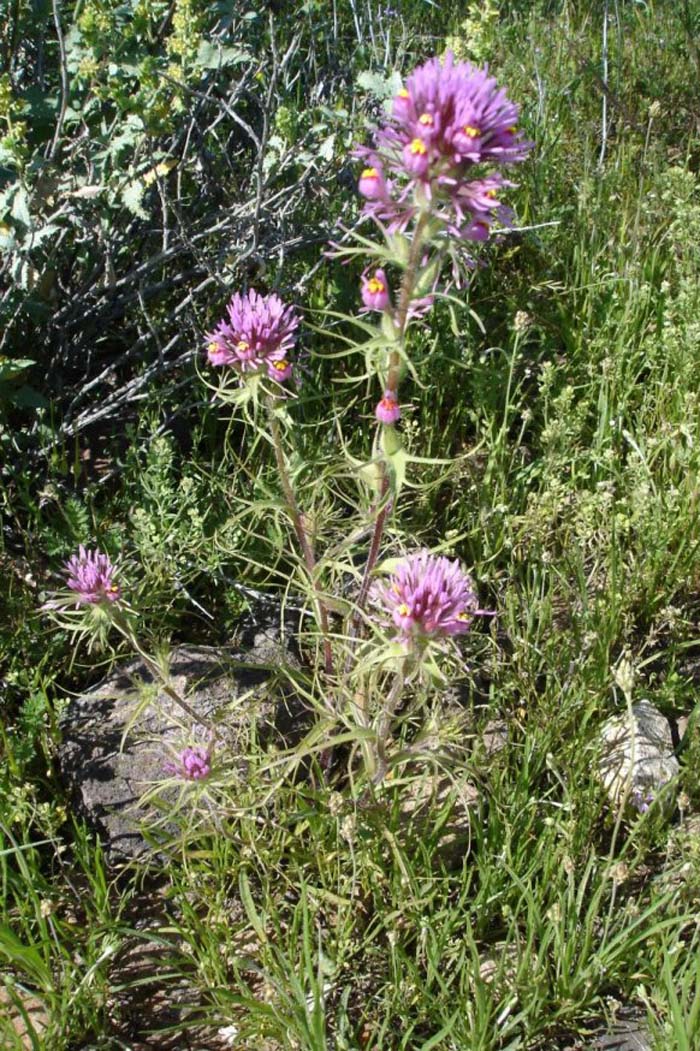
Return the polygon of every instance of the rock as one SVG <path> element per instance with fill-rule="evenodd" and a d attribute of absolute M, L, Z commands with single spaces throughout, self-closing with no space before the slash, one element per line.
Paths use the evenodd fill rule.
<path fill-rule="evenodd" d="M 508 746 L 509 740 L 508 729 L 508 725 L 504 720 L 496 719 L 491 719 L 486 724 L 482 732 L 481 740 L 486 756 L 491 757 L 496 755 Z"/>
<path fill-rule="evenodd" d="M 646 1019 L 644 1014 L 636 1009 L 628 1007 L 621 1010 L 616 1020 L 607 1031 L 595 1035 L 588 1044 L 584 1044 L 584 1051 L 652 1051 L 652 1039 L 646 1024 Z"/>
<path fill-rule="evenodd" d="M 207 731 L 201 726 L 194 730 L 186 714 L 155 683 L 144 662 L 137 658 L 115 669 L 101 684 L 72 700 L 62 719 L 62 740 L 58 754 L 61 772 L 76 808 L 102 839 L 111 863 L 121 863 L 143 855 L 149 847 L 140 830 L 150 811 L 138 802 L 149 787 L 167 777 L 163 763 L 190 743 L 208 744 Z M 275 736 L 283 746 L 292 742 L 305 727 L 305 709 L 281 676 L 275 681 L 274 671 L 284 665 L 295 667 L 296 659 L 272 632 L 259 632 L 246 650 L 223 652 L 214 648 L 185 646 L 174 649 L 170 661 L 171 683 L 194 710 L 217 725 L 216 751 L 227 754 L 242 754 L 253 723 L 259 738 Z M 245 694 L 242 704 L 235 703 Z"/>
<path fill-rule="evenodd" d="M 26 1048 L 30 1051 L 38 1046 L 43 1046 L 42 1035 L 48 1027 L 49 1021 L 45 1005 L 34 996 L 28 993 L 19 986 L 14 984 L 10 986 L 0 986 L 0 1037 L 3 1041 L 3 1047 L 14 1048 Z"/>
<path fill-rule="evenodd" d="M 423 764 L 413 764 L 403 775 L 387 782 L 393 788 L 400 786 L 401 795 L 400 810 L 402 822 L 412 835 L 428 836 L 436 831 L 436 819 L 451 799 L 452 803 L 447 819 L 440 829 L 440 835 L 436 845 L 437 855 L 445 862 L 455 861 L 461 858 L 468 848 L 471 837 L 472 823 L 480 811 L 483 800 L 478 788 L 462 774 L 441 773 Z"/>
<path fill-rule="evenodd" d="M 603 749 L 599 767 L 602 780 L 615 807 L 622 805 L 643 813 L 657 799 L 662 802 L 666 811 L 673 809 L 674 801 L 672 793 L 662 792 L 663 788 L 679 774 L 679 764 L 673 753 L 673 746 L 670 723 L 649 700 L 643 700 L 633 706 L 631 716 L 626 712 L 607 721 L 600 730 Z"/>
<path fill-rule="evenodd" d="M 525 961 L 522 955 L 523 951 L 521 947 L 513 942 L 507 943 L 502 941 L 494 944 L 483 958 L 479 968 L 479 974 L 482 981 L 488 985 L 496 984 L 506 989 L 511 989 L 515 987 L 520 971 L 522 976 L 531 981 L 531 976 L 536 972 L 538 963 L 536 955 L 531 952 L 529 961 Z M 528 968 L 525 972 L 523 964 Z"/>

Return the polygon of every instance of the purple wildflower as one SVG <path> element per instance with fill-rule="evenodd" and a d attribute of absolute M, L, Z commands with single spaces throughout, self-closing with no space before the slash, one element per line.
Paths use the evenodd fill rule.
<path fill-rule="evenodd" d="M 385 200 L 387 197 L 387 187 L 380 168 L 370 166 L 363 170 L 359 179 L 358 188 L 361 194 L 369 200 Z"/>
<path fill-rule="evenodd" d="M 449 51 L 442 62 L 435 57 L 416 69 L 407 79 L 406 86 L 394 97 L 391 122 L 376 132 L 374 147 L 355 151 L 367 164 L 360 180 L 360 191 L 366 199 L 364 211 L 392 230 L 403 230 L 416 212 L 414 189 L 421 187 L 421 197 L 430 202 L 433 215 L 442 219 L 454 235 L 470 241 L 486 239 L 493 216 L 506 220 L 507 211 L 498 199 L 498 191 L 509 184 L 497 174 L 469 183 L 468 174 L 475 165 L 485 163 L 510 164 L 524 160 L 532 145 L 517 131 L 518 108 L 485 69 L 456 61 Z"/>
<path fill-rule="evenodd" d="M 423 550 L 409 556 L 399 564 L 388 582 L 375 582 L 370 593 L 371 601 L 386 614 L 389 622 L 397 628 L 401 638 L 405 641 L 413 637 L 442 637 L 462 634 L 468 631 L 474 616 L 486 612 L 479 609 L 471 578 L 462 569 L 459 563 Z"/>
<path fill-rule="evenodd" d="M 211 774 L 211 756 L 209 751 L 202 746 L 187 747 L 179 754 L 177 763 L 168 762 L 163 765 L 166 772 L 182 780 L 197 781 L 206 779 Z"/>
<path fill-rule="evenodd" d="M 287 357 L 294 345 L 298 320 L 293 307 L 286 306 L 275 293 L 264 296 L 251 289 L 246 295 L 234 294 L 227 308 L 228 319 L 221 320 L 213 330 L 206 335 L 207 352 L 210 363 L 216 366 L 230 365 L 242 375 L 263 372 L 278 382 L 288 379 L 292 371 Z"/>
<path fill-rule="evenodd" d="M 105 602 L 112 603 L 118 601 L 121 595 L 121 588 L 112 580 L 115 569 L 109 557 L 97 549 L 91 551 L 80 545 L 78 554 L 71 557 L 64 567 L 68 575 L 67 587 L 76 592 L 78 604 L 96 605 Z"/>
<path fill-rule="evenodd" d="M 378 403 L 375 409 L 375 414 L 378 421 L 386 425 L 391 425 L 398 421 L 401 415 L 401 411 L 398 403 L 398 399 L 396 393 L 390 390 L 386 390 L 383 397 Z"/>
<path fill-rule="evenodd" d="M 639 788 L 635 788 L 632 792 L 630 800 L 633 807 L 641 814 L 647 813 L 655 799 L 655 794 L 650 788 L 646 792 Z"/>
<path fill-rule="evenodd" d="M 362 280 L 361 295 L 364 306 L 370 310 L 386 311 L 390 305 L 390 299 L 388 285 L 386 275 L 383 269 L 377 269 L 372 277 L 368 278 L 363 276 Z"/>

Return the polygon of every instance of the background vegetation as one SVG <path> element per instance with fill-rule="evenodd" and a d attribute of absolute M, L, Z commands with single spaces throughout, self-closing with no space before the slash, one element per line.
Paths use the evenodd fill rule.
<path fill-rule="evenodd" d="M 699 589 L 700 139 L 700 6 L 693 0 L 650 3 L 504 0 L 475 5 L 399 0 L 268 4 L 90 0 L 61 4 L 5 0 L 0 29 L 0 575 L 0 960 L 0 1041 L 15 1047 L 9 1004 L 24 1013 L 34 1047 L 122 1049 L 170 1022 L 183 1041 L 189 1026 L 202 1025 L 198 1046 L 291 1048 L 528 1049 L 564 1047 L 587 1022 L 624 1002 L 642 1006 L 659 1048 L 700 1048 L 698 731 L 691 726 L 682 749 L 681 806 L 670 825 L 655 813 L 619 828 L 596 779 L 598 727 L 625 703 L 614 676 L 623 655 L 635 669 L 634 697 L 649 697 L 672 719 L 692 713 L 697 695 Z M 402 429 L 413 452 L 455 459 L 441 486 L 406 492 L 394 532 L 429 545 L 443 540 L 473 570 L 484 606 L 498 611 L 497 628 L 473 640 L 464 773 L 484 801 L 463 853 L 446 857 L 439 841 L 457 802 L 447 797 L 435 821 L 407 823 L 402 809 L 410 784 L 391 785 L 376 809 L 356 811 L 344 797 L 302 784 L 285 789 L 263 812 L 206 824 L 206 799 L 195 799 L 175 841 L 155 928 L 138 934 L 138 914 L 154 910 L 139 873 L 114 876 L 63 798 L 54 763 L 60 713 L 71 695 L 98 675 L 37 613 L 44 591 L 76 544 L 94 542 L 123 559 L 148 632 L 160 641 L 229 642 L 246 599 L 239 585 L 274 591 L 275 578 L 255 567 L 285 567 L 277 535 L 261 521 L 244 530 L 233 510 L 232 491 L 256 498 L 273 469 L 261 446 L 240 453 L 243 432 L 211 404 L 198 375 L 202 335 L 241 284 L 276 290 L 305 308 L 355 307 L 358 273 L 323 258 L 326 243 L 358 215 L 352 148 L 393 90 L 391 78 L 447 47 L 490 67 L 518 101 L 536 149 L 517 174 L 517 231 L 487 246 L 462 308 L 441 303 L 416 358 L 421 379 Z M 300 422 L 306 468 L 299 476 L 321 525 L 332 519 L 329 495 L 317 482 L 335 449 L 333 414 L 354 428 L 358 453 L 368 446 L 369 391 L 342 386 L 339 368 L 314 356 L 329 345 L 309 329 Z M 131 980 L 123 963 L 135 945 L 155 952 L 151 974 L 171 1008 L 185 984 L 185 1005 L 167 1020 L 147 997 L 136 1024 L 124 1005 Z M 227 787 L 243 809 L 261 797 L 260 756 L 251 740 L 249 776 Z M 495 718 L 507 724 L 508 747 L 488 754 L 480 731 Z"/>

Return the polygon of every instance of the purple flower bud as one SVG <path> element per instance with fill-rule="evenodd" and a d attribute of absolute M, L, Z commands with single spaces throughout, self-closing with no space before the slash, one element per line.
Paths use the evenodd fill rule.
<path fill-rule="evenodd" d="M 72 556 L 64 567 L 68 575 L 67 586 L 76 593 L 78 603 L 92 605 L 117 602 L 121 596 L 121 588 L 113 581 L 114 567 L 109 557 L 97 549 L 90 551 L 81 545 L 77 555 Z"/>
<path fill-rule="evenodd" d="M 386 184 L 380 168 L 372 166 L 364 168 L 359 179 L 358 188 L 360 193 L 369 200 L 382 200 L 386 195 Z"/>
<path fill-rule="evenodd" d="M 268 376 L 277 382 L 283 382 L 289 379 L 292 374 L 292 366 L 284 357 L 276 360 L 268 362 L 267 366 Z"/>
<path fill-rule="evenodd" d="M 378 403 L 375 409 L 375 414 L 378 421 L 383 424 L 388 425 L 394 424 L 400 419 L 401 413 L 396 393 L 390 390 L 386 390 L 383 397 Z"/>
<path fill-rule="evenodd" d="M 377 269 L 371 278 L 363 277 L 361 292 L 362 300 L 366 308 L 373 310 L 383 311 L 389 308 L 390 303 L 390 299 L 387 281 L 385 272 L 381 269 Z"/>
<path fill-rule="evenodd" d="M 412 103 L 409 93 L 406 88 L 401 88 L 393 98 L 392 109 L 393 116 L 398 120 L 407 121 L 410 119 L 412 111 Z"/>
<path fill-rule="evenodd" d="M 430 149 L 423 139 L 415 136 L 410 142 L 406 144 L 403 150 L 403 156 L 406 168 L 410 173 L 419 177 L 425 175 L 428 170 L 430 163 Z"/>
<path fill-rule="evenodd" d="M 208 750 L 201 746 L 186 747 L 179 755 L 177 763 L 168 762 L 163 765 L 166 772 L 182 780 L 197 781 L 206 779 L 211 774 L 211 756 Z"/>

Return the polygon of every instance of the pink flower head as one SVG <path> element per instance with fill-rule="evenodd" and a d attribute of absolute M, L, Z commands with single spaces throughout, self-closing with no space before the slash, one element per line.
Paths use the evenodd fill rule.
<path fill-rule="evenodd" d="M 524 142 L 516 127 L 520 110 L 498 86 L 495 78 L 489 76 L 488 67 L 476 68 L 469 63 L 455 62 L 454 55 L 448 51 L 443 62 L 434 57 L 418 68 L 408 78 L 406 84 L 409 100 L 405 115 L 396 120 L 396 134 L 403 145 L 418 135 L 430 141 L 433 149 L 432 160 L 446 162 L 455 168 L 488 160 L 509 163 L 524 159 L 531 145 Z"/>
<path fill-rule="evenodd" d="M 285 306 L 281 299 L 274 293 L 264 296 L 251 289 L 246 295 L 235 293 L 227 308 L 228 319 L 220 321 L 214 330 L 206 335 L 207 352 L 210 363 L 216 366 L 230 365 L 242 375 L 264 372 L 279 382 L 289 378 L 291 370 L 288 360 L 289 353 L 293 347 L 298 320 L 293 307 Z M 276 367 L 277 362 L 284 362 L 284 366 Z"/>
<path fill-rule="evenodd" d="M 211 774 L 211 756 L 208 750 L 201 746 L 186 747 L 179 755 L 177 763 L 168 762 L 163 765 L 166 772 L 182 780 L 197 781 L 206 779 Z"/>
<path fill-rule="evenodd" d="M 435 57 L 416 69 L 407 79 L 405 88 L 394 97 L 390 122 L 376 132 L 374 146 L 354 151 L 369 167 L 364 170 L 382 172 L 382 192 L 371 193 L 360 187 L 366 199 L 363 211 L 393 232 L 405 229 L 416 212 L 416 187 L 420 185 L 422 198 L 430 202 L 433 216 L 442 219 L 452 235 L 471 241 L 488 237 L 490 216 L 495 214 L 505 222 L 508 214 L 498 199 L 498 189 L 511 184 L 494 174 L 470 183 L 469 176 L 474 166 L 486 163 L 502 165 L 523 161 L 532 146 L 517 130 L 518 109 L 487 71 L 456 60 L 448 51 L 443 61 Z M 467 212 L 486 225 L 474 227 Z"/>
<path fill-rule="evenodd" d="M 390 302 L 389 290 L 386 275 L 383 269 L 377 269 L 371 278 L 363 277 L 362 280 L 361 297 L 365 307 L 371 310 L 383 311 L 389 308 Z"/>
<path fill-rule="evenodd" d="M 78 554 L 71 557 L 65 565 L 68 588 L 76 592 L 78 604 L 98 605 L 105 602 L 112 603 L 120 600 L 121 588 L 113 582 L 114 567 L 109 557 L 97 549 L 90 551 L 80 544 Z"/>
<path fill-rule="evenodd" d="M 375 409 L 375 414 L 378 421 L 383 424 L 388 425 L 394 424 L 400 419 L 401 413 L 396 393 L 390 390 L 386 390 L 383 397 L 378 403 Z"/>
<path fill-rule="evenodd" d="M 471 578 L 463 571 L 459 563 L 423 550 L 409 556 L 399 564 L 388 582 L 376 582 L 371 588 L 370 599 L 386 616 L 388 622 L 396 628 L 401 639 L 454 636 L 468 632 L 474 616 L 485 611 L 479 610 Z"/>

